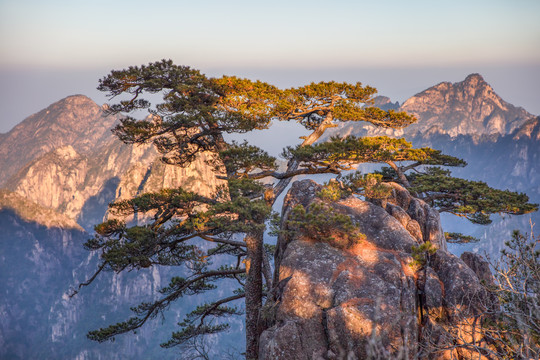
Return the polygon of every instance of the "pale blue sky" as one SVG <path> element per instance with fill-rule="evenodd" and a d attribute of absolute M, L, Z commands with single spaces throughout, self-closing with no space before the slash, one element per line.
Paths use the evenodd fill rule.
<path fill-rule="evenodd" d="M 0 105 L 3 110 L 0 116 L 0 132 L 8 131 L 13 125 L 49 103 L 74 93 L 83 93 L 102 103 L 103 97 L 94 91 L 98 79 L 114 68 L 121 68 L 166 58 L 201 69 L 214 76 L 225 73 L 258 78 L 283 86 L 322 80 L 361 81 L 379 88 L 380 92 L 402 101 L 427 87 L 442 81 L 460 81 L 470 72 L 480 72 L 503 98 L 536 114 L 540 113 L 540 82 L 540 2 L 536 0 L 372 1 L 261 1 L 219 0 L 180 1 L 156 0 L 152 1 L 0 0 Z"/>

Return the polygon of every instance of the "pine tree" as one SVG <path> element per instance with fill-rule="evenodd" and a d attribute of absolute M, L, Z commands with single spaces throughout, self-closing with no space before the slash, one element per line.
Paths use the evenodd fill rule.
<path fill-rule="evenodd" d="M 325 131 L 343 121 L 366 121 L 380 127 L 399 128 L 414 122 L 414 118 L 402 112 L 386 111 L 370 106 L 376 89 L 357 83 L 322 82 L 284 90 L 263 82 L 230 77 L 208 78 L 196 70 L 164 60 L 149 65 L 114 71 L 100 81 L 99 90 L 106 91 L 112 97 L 128 97 L 109 107 L 109 112 L 127 115 L 113 131 L 124 142 L 130 144 L 153 143 L 165 163 L 186 167 L 202 153 L 211 154 L 211 164 L 227 183 L 208 198 L 182 189 L 168 189 L 111 204 L 110 212 L 123 216 L 138 213 L 148 214 L 152 219 L 144 224 L 129 225 L 119 220 L 110 220 L 96 226 L 96 235 L 86 243 L 87 249 L 101 251 L 101 261 L 98 270 L 84 285 L 89 285 L 103 269 L 118 272 L 156 266 L 178 266 L 189 272 L 189 276 L 172 278 L 170 284 L 161 290 L 161 298 L 133 308 L 135 315 L 127 321 L 88 333 L 89 339 L 104 341 L 122 333 L 134 331 L 161 313 L 180 297 L 207 292 L 216 288 L 222 279 L 236 280 L 240 287 L 228 295 L 198 307 L 188 314 L 170 340 L 161 346 L 170 347 L 191 341 L 194 337 L 224 331 L 228 326 L 226 322 L 212 323 L 212 319 L 240 314 L 239 308 L 231 305 L 245 298 L 246 324 L 246 359 L 257 359 L 259 336 L 263 329 L 260 318 L 263 297 L 273 292 L 273 284 L 268 251 L 265 251 L 263 235 L 276 200 L 295 176 L 326 173 L 339 174 L 361 163 L 386 163 L 392 168 L 396 179 L 419 194 L 428 194 L 430 190 L 417 188 L 422 184 L 421 177 L 407 178 L 406 171 L 421 165 L 463 166 L 464 162 L 429 148 L 415 149 L 406 140 L 383 137 L 334 137 L 324 142 L 319 142 Z M 227 142 L 223 135 L 269 128 L 273 120 L 296 121 L 310 132 L 299 146 L 285 148 L 282 155 L 288 162 L 284 172 L 277 171 L 276 159 L 258 147 L 245 143 Z M 339 190 L 342 195 L 370 191 L 370 196 L 382 190 L 379 185 L 386 175 L 351 175 Z M 232 258 L 235 265 L 215 268 L 213 260 L 223 256 Z M 160 94 L 163 102 L 153 105 L 144 98 L 144 94 Z M 148 111 L 150 116 L 142 120 L 136 119 L 128 114 L 141 110 Z M 472 208 L 470 218 L 476 216 L 473 211 L 495 211 L 497 207 Z M 202 240 L 215 245 L 204 253 L 199 245 Z M 271 185 L 260 183 L 264 178 L 275 179 Z M 399 167 L 396 162 L 409 162 L 409 167 Z M 315 216 L 300 213 L 300 220 Z M 466 213 L 460 207 L 455 213 Z M 315 229 L 309 227 L 298 225 L 302 229 Z"/>

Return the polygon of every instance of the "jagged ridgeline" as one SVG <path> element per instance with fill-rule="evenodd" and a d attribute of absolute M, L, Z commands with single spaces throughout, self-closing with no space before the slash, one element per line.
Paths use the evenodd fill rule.
<path fill-rule="evenodd" d="M 398 110 L 399 104 L 375 97 L 375 89 L 357 84 L 329 82 L 282 90 L 265 83 L 230 77 L 209 79 L 196 70 L 164 61 L 111 73 L 100 81 L 100 88 L 121 100 L 115 105 L 100 107 L 84 96 L 71 96 L 28 118 L 10 132 L 0 137 L 0 160 L 7 165 L 1 184 L 5 189 L 1 220 L 6 230 L 1 236 L 2 264 L 3 317 L 0 324 L 1 357 L 30 358 L 97 358 L 192 357 L 208 352 L 213 359 L 239 355 L 246 349 L 248 358 L 306 358 L 350 356 L 361 358 L 400 349 L 433 358 L 433 342 L 447 347 L 464 314 L 478 316 L 485 299 L 476 270 L 482 262 L 472 255 L 462 261 L 448 253 L 436 206 L 427 196 L 434 188 L 410 195 L 421 182 L 408 174 L 429 165 L 462 167 L 463 160 L 428 148 L 415 148 L 408 141 L 377 136 L 367 137 L 353 130 L 371 123 L 379 134 L 420 125 L 426 112 L 414 112 L 420 121 Z M 457 92 L 446 82 L 445 91 L 444 114 L 452 114 L 452 96 L 461 96 L 460 110 L 468 100 L 465 93 L 474 93 L 471 110 L 456 111 L 461 117 L 472 116 L 489 125 L 479 134 L 498 134 L 497 130 L 514 131 L 517 140 L 538 141 L 537 123 L 521 121 L 527 113 L 506 103 L 481 100 L 494 92 L 470 90 L 486 83 L 476 74 L 464 82 L 471 85 Z M 276 159 L 250 143 L 226 143 L 224 134 L 268 128 L 274 119 L 299 122 L 310 134 L 283 151 L 287 166 L 278 170 Z M 495 212 L 511 214 L 527 213 L 536 207 L 525 197 L 505 191 L 506 200 L 460 198 L 450 211 L 484 223 Z M 342 176 L 324 187 L 311 182 L 294 183 L 286 197 L 282 220 L 271 215 L 272 206 L 296 175 L 330 174 L 336 176 L 363 163 L 387 164 L 392 170 L 379 174 Z M 460 289 L 466 283 L 480 300 L 459 314 L 442 305 L 456 304 L 473 295 Z M 279 237 L 275 252 L 263 231 L 272 217 Z M 322 139 L 335 125 L 341 132 L 348 123 L 356 136 Z M 513 124 L 501 126 L 495 107 L 501 105 L 514 114 Z M 150 104 L 144 94 L 165 94 L 160 104 Z M 522 165 L 529 174 L 535 152 L 531 149 Z M 467 350 L 455 348 L 445 353 L 467 357 Z M 39 298 L 30 294 L 41 285 L 46 284 Z M 462 119 L 450 126 L 469 129 Z M 85 339 L 87 331 L 91 340 L 117 340 L 101 344 Z M 78 226 L 90 231 L 99 222 L 93 238 Z M 136 119 L 132 110 L 150 112 Z M 83 252 L 83 241 L 94 253 Z M 75 287 L 85 280 L 89 286 Z M 454 238 L 469 239 L 459 233 Z"/>

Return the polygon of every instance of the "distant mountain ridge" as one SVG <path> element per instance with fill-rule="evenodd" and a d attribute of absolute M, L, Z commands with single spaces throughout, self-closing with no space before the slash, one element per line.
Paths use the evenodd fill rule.
<path fill-rule="evenodd" d="M 443 82 L 427 89 L 409 98 L 400 106 L 391 102 L 389 98 L 379 96 L 376 100 L 375 105 L 384 109 L 395 109 L 399 111 L 404 111 L 417 117 L 417 122 L 403 129 L 387 129 L 377 128 L 370 124 L 348 124 L 335 131 L 342 135 L 347 134 L 366 135 L 370 136 L 383 135 L 398 137 L 416 136 L 416 134 L 431 134 L 435 133 L 446 134 L 452 137 L 463 135 L 470 135 L 476 138 L 485 137 L 495 137 L 512 133 L 516 129 L 535 116 L 521 108 L 510 104 L 497 95 L 491 86 L 478 74 L 471 74 L 462 81 L 457 83 Z"/>

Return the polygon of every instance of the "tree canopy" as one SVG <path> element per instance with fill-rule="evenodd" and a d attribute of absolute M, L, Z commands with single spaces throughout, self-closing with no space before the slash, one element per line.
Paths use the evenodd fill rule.
<path fill-rule="evenodd" d="M 167 309 L 173 302 L 184 296 L 215 290 L 223 279 L 235 281 L 239 287 L 222 297 L 214 295 L 209 302 L 196 308 L 178 325 L 182 328 L 161 346 L 169 347 L 181 344 L 200 335 L 215 333 L 227 329 L 227 323 L 211 320 L 242 313 L 241 307 L 235 306 L 240 299 L 245 299 L 246 327 L 246 358 L 257 358 L 259 336 L 263 329 L 259 319 L 263 300 L 273 289 L 270 261 L 271 253 L 264 246 L 264 232 L 276 200 L 295 176 L 326 173 L 337 174 L 353 169 L 360 163 L 384 163 L 394 169 L 376 177 L 377 185 L 383 179 L 399 181 L 441 210 L 463 215 L 476 222 L 485 223 L 486 214 L 501 211 L 501 198 L 508 213 L 518 214 L 533 210 L 536 206 L 527 204 L 526 196 L 495 193 L 486 199 L 471 198 L 455 188 L 463 183 L 440 182 L 447 174 L 438 170 L 407 177 L 407 171 L 426 165 L 463 166 L 463 161 L 429 148 L 415 149 L 406 140 L 383 137 L 334 137 L 324 142 L 317 142 L 327 130 L 340 122 L 365 121 L 380 127 L 401 128 L 417 120 L 404 112 L 386 111 L 370 106 L 376 89 L 356 83 L 321 82 L 283 90 L 267 83 L 228 76 L 209 78 L 194 69 L 163 61 L 112 72 L 101 80 L 98 89 L 107 92 L 111 98 L 120 98 L 119 102 L 110 106 L 108 112 L 126 115 L 113 131 L 121 141 L 130 144 L 153 143 L 165 163 L 186 167 L 203 153 L 212 155 L 210 163 L 226 184 L 207 197 L 182 189 L 166 189 L 110 204 L 111 212 L 121 217 L 136 213 L 148 214 L 149 221 L 133 225 L 117 219 L 97 225 L 95 236 L 85 244 L 87 249 L 101 251 L 101 261 L 98 270 L 84 285 L 89 285 L 103 269 L 118 272 L 152 266 L 173 266 L 181 268 L 187 275 L 173 278 L 160 292 L 160 298 L 133 308 L 134 316 L 124 322 L 89 332 L 91 340 L 104 341 L 138 328 Z M 275 158 L 263 150 L 249 143 L 226 142 L 224 135 L 268 128 L 273 120 L 297 122 L 310 132 L 300 144 L 285 148 L 282 155 L 287 162 L 286 170 L 278 171 Z M 362 193 L 375 178 L 358 175 L 349 178 L 349 193 Z M 298 209 L 298 229 L 318 229 L 301 224 L 312 218 L 320 219 L 325 209 L 312 209 L 311 215 Z M 145 119 L 135 119 L 132 114 L 142 110 L 149 112 Z M 158 93 L 162 101 L 154 105 L 145 96 L 149 94 L 153 100 Z M 212 245 L 208 251 L 202 251 L 202 241 Z M 370 185 L 373 194 L 381 189 Z M 230 264 L 225 266 L 213 266 L 217 262 Z M 259 182 L 268 177 L 274 182 Z M 409 165 L 399 166 L 395 162 L 405 162 Z M 483 194 L 485 187 L 477 191 Z"/>

